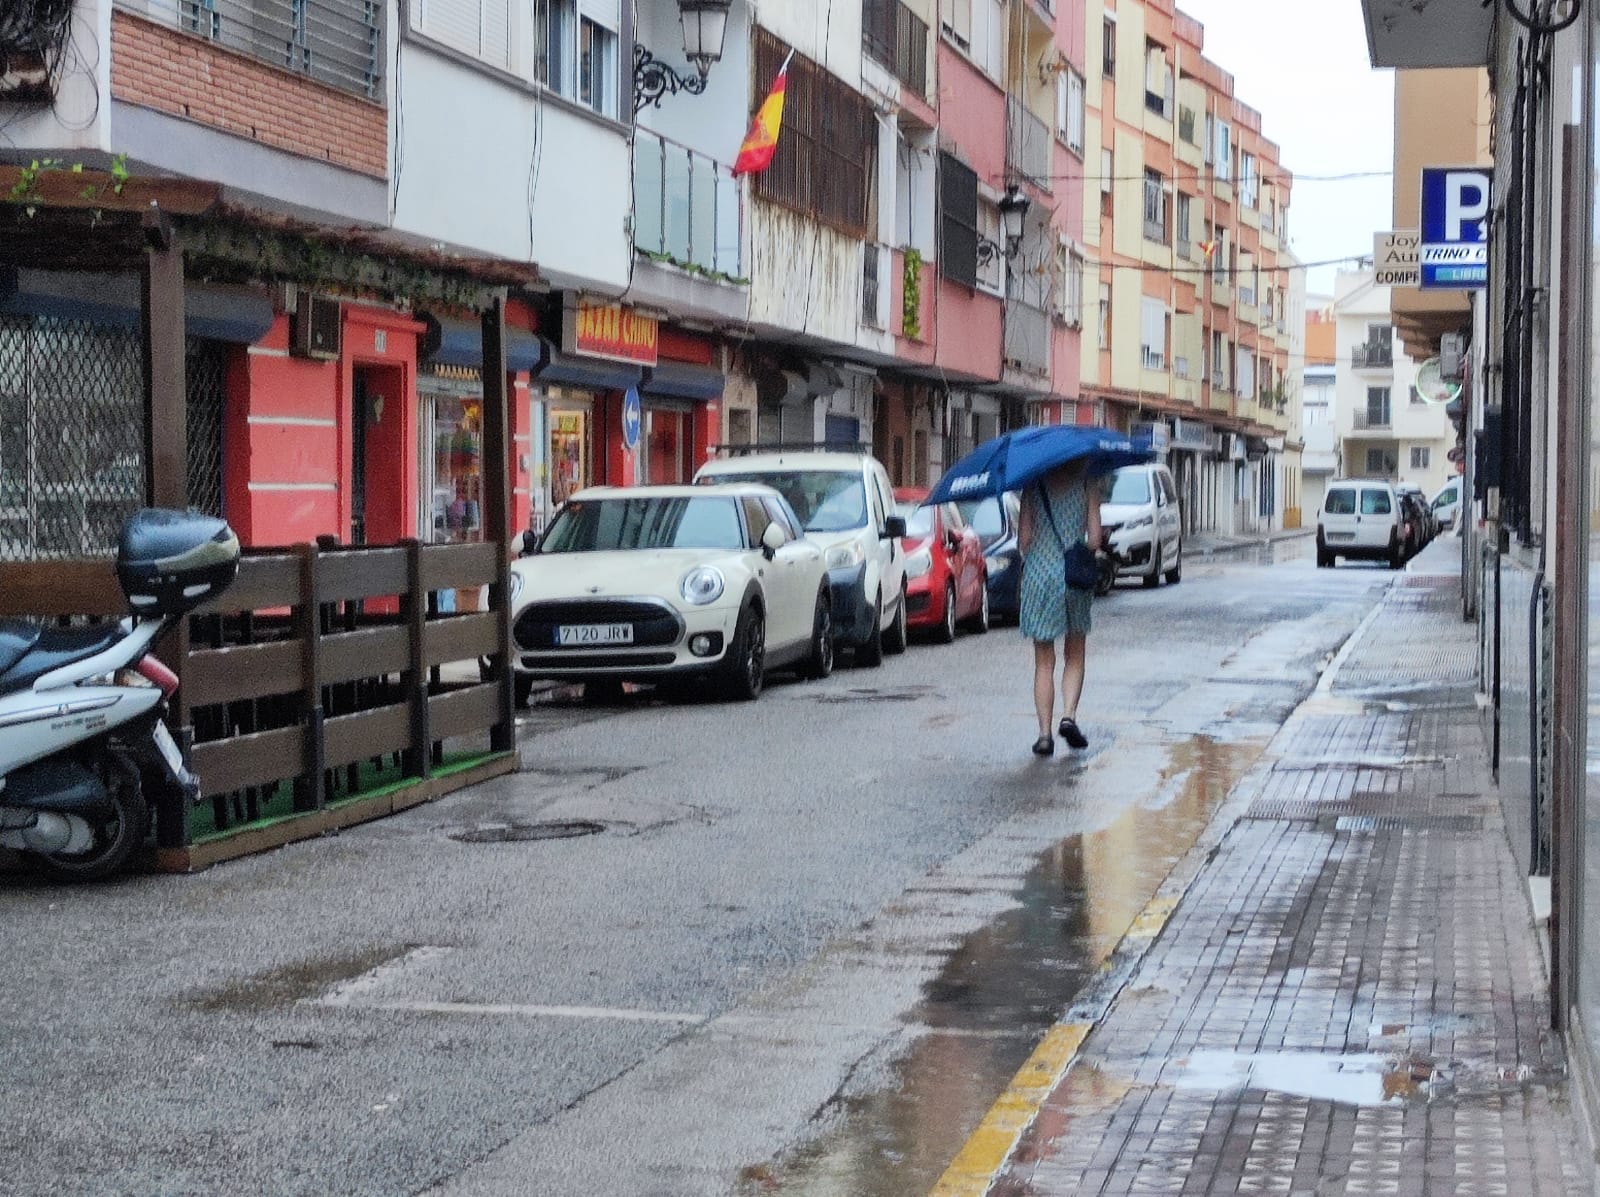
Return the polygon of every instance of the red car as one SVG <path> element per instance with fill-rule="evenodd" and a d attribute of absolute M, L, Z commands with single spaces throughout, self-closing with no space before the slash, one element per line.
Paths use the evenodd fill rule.
<path fill-rule="evenodd" d="M 908 627 L 931 631 L 939 643 L 952 642 L 958 623 L 975 632 L 986 632 L 990 624 L 986 564 L 983 546 L 977 533 L 967 524 L 954 503 L 920 506 L 928 491 L 924 488 L 895 488 L 896 511 L 906 519 L 907 531 L 901 543 L 906 556 Z"/>

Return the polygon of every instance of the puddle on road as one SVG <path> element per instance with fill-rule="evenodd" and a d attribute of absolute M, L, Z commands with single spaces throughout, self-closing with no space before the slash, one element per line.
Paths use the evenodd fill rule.
<path fill-rule="evenodd" d="M 404 956 L 415 949 L 415 945 L 394 945 L 373 948 L 343 956 L 319 957 L 282 966 L 196 995 L 188 1000 L 188 1004 L 203 1011 L 244 1013 L 264 1011 L 289 1006 L 302 999 L 358 977 Z"/>
<path fill-rule="evenodd" d="M 820 1197 L 924 1197 L 1040 1040 L 1104 963 L 1158 887 L 1198 838 L 1233 785 L 1261 751 L 1260 744 L 1230 745 L 1199 737 L 1172 749 L 1169 766 L 1145 795 L 1102 830 L 1069 838 L 1042 856 L 1017 893 L 1019 906 L 963 941 L 905 1019 L 918 1036 L 873 1092 L 840 1097 L 820 1114 L 827 1128 L 816 1141 L 781 1160 L 754 1165 L 744 1173 L 741 1193 L 805 1194 Z"/>

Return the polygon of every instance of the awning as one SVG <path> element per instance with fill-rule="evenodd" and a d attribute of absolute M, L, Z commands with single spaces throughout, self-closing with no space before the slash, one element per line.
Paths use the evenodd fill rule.
<path fill-rule="evenodd" d="M 137 275 L 19 270 L 0 270 L 0 313 L 81 321 L 132 330 L 140 328 L 140 284 Z M 272 328 L 274 313 L 271 297 L 262 289 L 236 286 L 213 286 L 191 283 L 185 287 L 185 332 L 192 337 L 252 345 Z"/>
<path fill-rule="evenodd" d="M 702 401 L 720 398 L 725 386 L 725 375 L 719 370 L 706 366 L 664 361 L 645 370 L 641 391 L 643 395 L 682 398 Z"/>
<path fill-rule="evenodd" d="M 481 324 L 477 321 L 435 316 L 425 313 L 418 316 L 430 327 L 430 340 L 437 340 L 439 347 L 423 359 L 430 363 L 478 369 L 482 369 Z M 507 326 L 505 330 L 505 352 L 508 372 L 537 371 L 543 360 L 545 342 L 533 333 Z"/>
<path fill-rule="evenodd" d="M 532 373 L 542 382 L 579 386 L 591 389 L 625 391 L 640 384 L 644 368 L 633 364 L 564 353 L 548 340 L 541 339 L 545 359 Z"/>

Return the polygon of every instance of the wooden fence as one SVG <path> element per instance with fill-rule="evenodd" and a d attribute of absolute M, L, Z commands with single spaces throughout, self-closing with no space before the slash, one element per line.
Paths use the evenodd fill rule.
<path fill-rule="evenodd" d="M 497 543 L 430 547 L 413 541 L 383 548 L 343 548 L 327 544 L 247 552 L 234 585 L 199 610 L 159 650 L 182 679 L 170 718 L 201 783 L 201 805 L 192 809 L 168 796 L 157 804 L 157 866 L 181 872 L 381 816 L 515 768 L 505 554 Z M 110 562 L 0 563 L 0 616 L 119 618 L 126 608 Z M 473 596 L 488 586 L 488 609 L 456 612 L 448 594 Z"/>

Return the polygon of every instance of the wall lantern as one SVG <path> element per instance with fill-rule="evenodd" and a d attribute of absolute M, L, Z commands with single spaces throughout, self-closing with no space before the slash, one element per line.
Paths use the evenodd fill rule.
<path fill-rule="evenodd" d="M 978 259 L 980 264 L 988 264 L 997 256 L 1002 256 L 1009 260 L 1015 258 L 1020 251 L 1025 229 L 1026 216 L 1031 206 L 1031 202 L 1015 184 L 1008 186 L 1006 195 L 997 203 L 1004 247 L 980 236 L 978 244 Z"/>
<path fill-rule="evenodd" d="M 634 110 L 636 114 L 647 105 L 659 106 L 664 96 L 682 91 L 697 95 L 704 92 L 711 67 L 722 58 L 728 20 L 733 0 L 678 0 L 685 55 L 698 74 L 682 76 L 655 58 L 643 45 L 634 46 Z"/>

